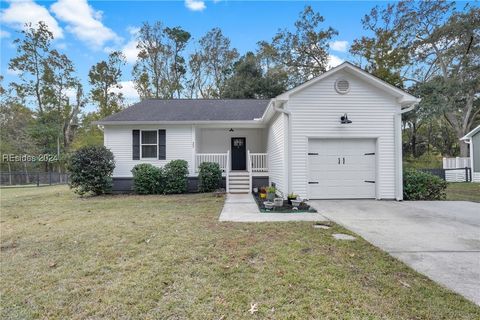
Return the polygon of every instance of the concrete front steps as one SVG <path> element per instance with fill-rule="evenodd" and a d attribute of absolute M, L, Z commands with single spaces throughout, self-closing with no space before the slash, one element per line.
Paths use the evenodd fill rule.
<path fill-rule="evenodd" d="M 228 180 L 229 188 L 229 192 L 232 193 L 248 193 L 250 192 L 249 187 L 249 173 L 246 171 L 231 171 L 229 174 L 229 182 Z"/>

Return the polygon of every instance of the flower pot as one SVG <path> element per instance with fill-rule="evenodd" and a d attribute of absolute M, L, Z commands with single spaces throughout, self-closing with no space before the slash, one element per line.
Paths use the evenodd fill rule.
<path fill-rule="evenodd" d="M 274 201 L 274 205 L 277 207 L 279 207 L 283 206 L 283 198 L 275 198 Z"/>
<path fill-rule="evenodd" d="M 275 197 L 275 193 L 267 193 L 267 200 L 272 201 L 273 201 Z"/>
<path fill-rule="evenodd" d="M 292 200 L 296 200 L 296 197 L 294 198 L 287 197 L 288 203 L 290 205 L 292 205 Z"/>
<path fill-rule="evenodd" d="M 298 208 L 301 203 L 303 201 L 299 200 L 292 200 L 291 202 L 293 207 Z"/>
<path fill-rule="evenodd" d="M 269 210 L 273 209 L 274 205 L 274 203 L 269 201 L 265 201 L 264 203 L 265 209 Z"/>
<path fill-rule="evenodd" d="M 267 196 L 267 194 L 265 193 L 261 193 L 259 194 L 261 199 L 265 199 Z"/>

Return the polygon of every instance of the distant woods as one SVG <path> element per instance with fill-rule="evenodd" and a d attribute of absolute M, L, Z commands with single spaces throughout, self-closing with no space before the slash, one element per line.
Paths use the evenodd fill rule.
<path fill-rule="evenodd" d="M 9 69 L 17 74 L 16 80 L 8 84 L 1 83 L 1 154 L 58 154 L 60 161 L 49 164 L 36 164 L 38 168 L 62 170 L 65 156 L 71 151 L 82 146 L 103 144 L 103 133 L 91 123 L 126 108 L 126 102 L 122 92 L 122 80 L 131 78 L 141 99 L 210 98 L 270 98 L 323 73 L 329 68 L 330 43 L 339 35 L 319 13 L 307 5 L 290 28 L 280 29 L 270 40 L 258 41 L 256 51 L 240 53 L 220 28 L 213 28 L 197 39 L 180 26 L 167 26 L 160 22 L 145 22 L 136 35 L 138 56 L 129 74 L 126 60 L 122 52 L 114 51 L 91 67 L 86 81 L 82 82 L 72 61 L 52 45 L 53 35 L 42 21 L 36 25 L 28 24 L 14 43 L 18 51 L 9 63 Z M 464 3 L 460 11 L 451 2 L 417 2 L 403 1 L 373 8 L 361 21 L 367 35 L 354 40 L 350 47 L 350 54 L 354 62 L 375 75 L 422 98 L 420 105 L 403 118 L 404 154 L 416 158 L 427 155 L 466 155 L 466 145 L 459 143 L 458 139 L 480 122 L 479 31 L 480 12 L 477 7 Z M 7 163 L 2 160 L 2 170 L 27 170 L 27 164 Z M 95 106 L 94 112 L 85 112 L 85 105 Z M 86 82 L 90 84 L 87 91 L 81 84 Z"/>

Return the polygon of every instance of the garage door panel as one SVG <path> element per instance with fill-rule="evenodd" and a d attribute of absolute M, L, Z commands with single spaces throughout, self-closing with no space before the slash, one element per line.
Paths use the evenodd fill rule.
<path fill-rule="evenodd" d="M 315 199 L 354 198 L 375 198 L 375 183 L 369 183 L 375 181 L 375 172 L 376 168 L 375 159 L 375 149 L 376 147 L 374 139 L 316 139 L 309 141 L 309 155 L 308 159 L 309 177 L 308 193 L 310 198 Z"/>

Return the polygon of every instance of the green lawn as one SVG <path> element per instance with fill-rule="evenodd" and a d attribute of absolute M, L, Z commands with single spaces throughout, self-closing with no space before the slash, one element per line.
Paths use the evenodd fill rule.
<path fill-rule="evenodd" d="M 332 232 L 347 232 L 338 226 L 325 230 L 312 228 L 312 223 L 270 223 L 258 224 L 220 223 L 217 219 L 224 200 L 207 194 L 172 196 L 114 196 L 79 198 L 64 187 L 42 187 L 44 188 L 1 189 L 1 309 L 0 318 L 5 319 L 224 319 L 480 319 L 480 308 L 422 276 L 361 239 L 351 242 L 332 240 Z M 251 304 L 256 304 L 258 311 L 250 313 Z"/>
<path fill-rule="evenodd" d="M 447 200 L 458 200 L 467 201 L 480 202 L 480 183 L 449 183 L 447 189 Z"/>

